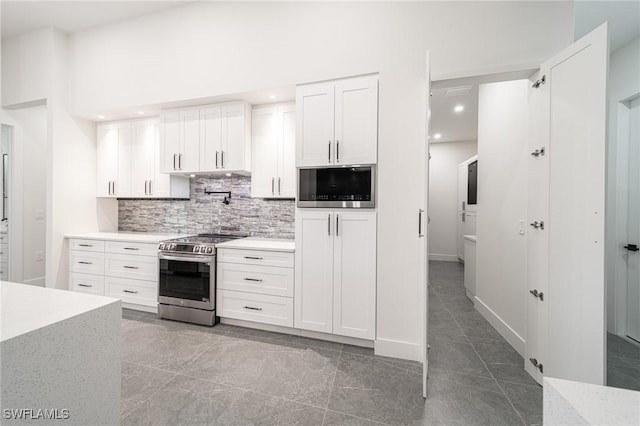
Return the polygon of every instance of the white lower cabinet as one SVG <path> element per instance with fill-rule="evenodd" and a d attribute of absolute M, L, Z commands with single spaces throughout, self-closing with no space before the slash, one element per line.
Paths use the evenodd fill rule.
<path fill-rule="evenodd" d="M 371 340 L 375 339 L 376 267 L 376 213 L 371 211 L 323 210 L 303 210 L 299 209 L 296 214 L 295 310 L 294 325 L 297 328 Z"/>
<path fill-rule="evenodd" d="M 155 310 L 157 306 L 158 280 L 158 268 L 157 247 L 156 243 L 144 243 L 98 240 L 69 239 L 69 290 L 81 292 L 108 296 L 121 299 L 129 309 Z"/>
<path fill-rule="evenodd" d="M 227 249 L 219 248 L 217 253 L 218 257 L 217 270 L 217 315 L 224 318 L 244 320 L 280 326 L 293 327 L 294 263 L 293 253 L 277 251 L 238 249 Z"/>

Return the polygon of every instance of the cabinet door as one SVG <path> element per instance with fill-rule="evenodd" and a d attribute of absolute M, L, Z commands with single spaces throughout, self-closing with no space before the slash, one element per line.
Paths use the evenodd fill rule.
<path fill-rule="evenodd" d="M 245 118 L 245 104 L 235 104 L 231 105 L 222 105 L 223 125 L 223 135 L 221 149 L 221 169 L 230 171 L 239 170 L 249 170 L 248 165 L 245 164 L 246 125 Z"/>
<path fill-rule="evenodd" d="M 340 80 L 335 83 L 335 164 L 375 164 L 377 160 L 378 95 L 378 81 L 377 76 L 366 76 Z"/>
<path fill-rule="evenodd" d="M 121 123 L 116 126 L 116 129 L 118 146 L 117 157 L 117 177 L 115 185 L 115 192 L 117 196 L 131 196 L 132 190 L 132 158 L 133 154 L 132 133 L 131 131 L 132 127 L 130 123 Z"/>
<path fill-rule="evenodd" d="M 296 168 L 295 164 L 296 132 L 296 111 L 295 104 L 288 104 L 280 108 L 279 120 L 278 122 L 280 134 L 280 142 L 278 146 L 278 167 L 276 187 L 278 196 L 284 198 L 296 198 Z"/>
<path fill-rule="evenodd" d="M 160 148 L 161 152 L 161 156 L 160 169 L 162 173 L 172 173 L 177 171 L 177 157 L 180 150 L 181 130 L 179 113 L 175 111 L 163 113 L 161 119 L 161 144 Z"/>
<path fill-rule="evenodd" d="M 276 196 L 276 186 L 278 155 L 278 134 L 277 129 L 278 107 L 273 107 L 253 109 L 252 114 L 252 157 L 251 192 L 252 197 L 270 198 Z"/>
<path fill-rule="evenodd" d="M 97 129 L 97 180 L 96 193 L 98 197 L 105 197 L 114 196 L 111 194 L 112 182 L 116 181 L 117 170 L 118 150 L 117 131 L 114 125 L 108 124 L 106 125 L 99 125 Z"/>
<path fill-rule="evenodd" d="M 180 112 L 180 131 L 181 135 L 178 163 L 178 170 L 183 173 L 193 173 L 199 171 L 200 164 L 199 160 L 200 154 L 200 125 L 199 110 L 186 110 Z"/>
<path fill-rule="evenodd" d="M 297 122 L 296 166 L 318 166 L 332 164 L 335 155 L 334 136 L 334 89 L 333 82 L 298 86 L 296 96 Z"/>
<path fill-rule="evenodd" d="M 215 171 L 220 169 L 220 153 L 222 142 L 222 114 L 221 107 L 209 107 L 200 110 L 200 171 L 206 172 Z"/>
<path fill-rule="evenodd" d="M 337 211 L 334 215 L 335 230 L 334 245 L 333 304 L 333 333 L 341 335 L 366 339 L 375 339 L 376 287 L 376 212 L 357 212 Z"/>
<path fill-rule="evenodd" d="M 149 183 L 152 179 L 154 174 L 154 160 L 156 149 L 156 137 L 158 122 L 145 120 L 146 121 L 137 121 L 132 124 L 132 158 L 133 166 L 131 170 L 131 196 L 136 197 L 142 197 L 149 196 Z"/>
<path fill-rule="evenodd" d="M 295 307 L 294 324 L 295 328 L 331 333 L 333 328 L 332 322 L 333 302 L 332 296 L 333 268 L 333 213 L 329 211 L 310 211 L 297 210 L 296 215 L 295 290 Z"/>

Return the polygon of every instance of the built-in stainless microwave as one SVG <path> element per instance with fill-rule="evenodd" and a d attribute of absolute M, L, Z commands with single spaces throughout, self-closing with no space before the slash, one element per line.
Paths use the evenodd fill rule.
<path fill-rule="evenodd" d="M 297 207 L 328 208 L 375 208 L 375 165 L 355 165 L 351 166 L 298 168 L 298 192 Z"/>

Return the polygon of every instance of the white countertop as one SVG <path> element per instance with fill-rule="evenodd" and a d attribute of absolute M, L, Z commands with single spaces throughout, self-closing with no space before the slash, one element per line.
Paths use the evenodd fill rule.
<path fill-rule="evenodd" d="M 545 377 L 544 381 L 543 424 L 551 425 L 640 425 L 640 392 L 603 386 Z"/>
<path fill-rule="evenodd" d="M 91 232 L 89 233 L 78 233 L 66 234 L 65 238 L 87 239 L 98 240 L 104 240 L 128 242 L 151 243 L 157 243 L 161 241 L 187 236 L 187 234 L 159 234 L 140 232 Z"/>
<path fill-rule="evenodd" d="M 0 343 L 13 338 L 87 312 L 120 301 L 113 298 L 63 290 L 45 288 L 23 284 L 0 281 Z"/>
<path fill-rule="evenodd" d="M 256 250 L 276 251 L 291 252 L 295 252 L 295 244 L 294 240 L 284 239 L 256 238 L 258 237 L 249 237 L 225 242 L 216 245 L 216 248 L 243 249 Z"/>
<path fill-rule="evenodd" d="M 476 235 L 465 234 L 467 235 L 463 235 L 463 238 L 469 241 L 476 242 L 477 242 L 477 238 Z"/>

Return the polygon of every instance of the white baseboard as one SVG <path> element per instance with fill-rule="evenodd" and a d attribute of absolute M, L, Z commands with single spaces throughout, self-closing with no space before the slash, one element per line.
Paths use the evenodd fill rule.
<path fill-rule="evenodd" d="M 438 261 L 443 261 L 458 262 L 460 261 L 457 255 L 443 254 L 433 253 L 429 253 L 429 260 Z"/>
<path fill-rule="evenodd" d="M 39 277 L 28 280 L 23 281 L 24 284 L 32 285 L 34 286 L 45 287 L 45 277 L 43 276 L 41 277 Z"/>
<path fill-rule="evenodd" d="M 149 306 L 137 304 L 122 302 L 122 308 L 125 308 L 133 310 L 140 311 L 157 314 L 157 305 L 155 306 Z"/>
<path fill-rule="evenodd" d="M 476 296 L 475 299 L 475 307 L 482 315 L 499 333 L 503 337 L 507 340 L 507 341 L 520 355 L 524 357 L 525 349 L 525 340 L 519 335 L 505 322 L 490 308 Z"/>
<path fill-rule="evenodd" d="M 374 351 L 376 356 L 377 355 L 398 358 L 422 362 L 422 353 L 421 346 L 418 344 L 407 342 L 382 339 L 377 339 L 375 342 Z"/>

